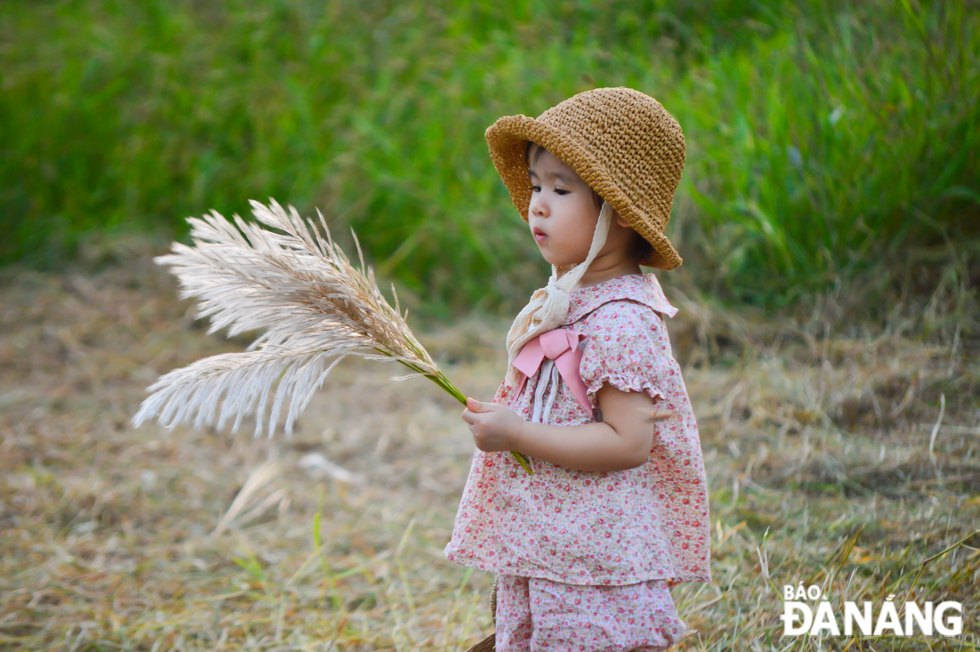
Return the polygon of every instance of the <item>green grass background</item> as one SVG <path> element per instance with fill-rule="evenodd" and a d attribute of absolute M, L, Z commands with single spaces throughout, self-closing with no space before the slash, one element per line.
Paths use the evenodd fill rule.
<path fill-rule="evenodd" d="M 688 162 L 668 232 L 687 261 L 683 268 L 711 292 L 731 300 L 778 306 L 841 282 L 915 247 L 948 242 L 949 252 L 977 235 L 980 218 L 980 3 L 974 0 L 925 1 L 653 0 L 607 2 L 524 0 L 506 3 L 466 1 L 159 0 L 15 1 L 0 3 L 0 221 L 0 263 L 58 268 L 91 243 L 129 233 L 186 238 L 185 217 L 213 210 L 246 213 L 248 199 L 274 198 L 310 214 L 319 206 L 341 243 L 352 226 L 379 273 L 428 314 L 445 316 L 474 309 L 513 310 L 544 280 L 547 271 L 490 162 L 482 132 L 501 114 L 536 114 L 577 92 L 600 86 L 630 85 L 659 99 L 682 124 L 689 144 Z"/>

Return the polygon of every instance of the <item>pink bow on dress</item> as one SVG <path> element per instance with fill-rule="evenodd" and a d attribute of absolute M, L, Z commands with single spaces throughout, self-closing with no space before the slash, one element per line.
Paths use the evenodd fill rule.
<path fill-rule="evenodd" d="M 593 409 L 587 397 L 587 389 L 581 376 L 579 367 L 583 355 L 577 344 L 587 336 L 570 329 L 555 329 L 544 333 L 527 342 L 513 362 L 513 366 L 522 373 L 517 390 L 517 396 L 521 392 L 528 377 L 533 376 L 539 369 L 545 357 L 553 360 L 562 378 L 580 404 L 590 413 Z"/>

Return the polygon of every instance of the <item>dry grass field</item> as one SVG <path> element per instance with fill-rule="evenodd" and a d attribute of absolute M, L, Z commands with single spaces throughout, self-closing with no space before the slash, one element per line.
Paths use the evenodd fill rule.
<path fill-rule="evenodd" d="M 252 439 L 250 434 L 129 426 L 129 420 L 157 375 L 212 353 L 240 349 L 245 343 L 206 335 L 206 325 L 193 320 L 193 306 L 177 300 L 174 281 L 141 253 L 125 265 L 59 275 L 8 271 L 0 282 L 0 650 L 464 650 L 492 629 L 486 600 L 492 577 L 451 564 L 442 557 L 473 447 L 456 402 L 426 381 L 389 382 L 397 367 L 344 361 L 306 411 L 293 438 Z M 680 650 L 960 650 L 980 647 L 977 592 L 980 587 L 980 355 L 957 335 L 952 347 L 931 344 L 899 323 L 856 338 L 837 326 L 829 303 L 804 319 L 733 313 L 669 289 L 682 313 L 669 325 L 699 419 L 711 493 L 713 582 L 674 589 L 680 613 L 691 629 Z M 783 584 L 819 585 L 838 613 L 844 600 L 898 603 L 955 600 L 963 603 L 963 632 L 960 636 L 783 637 Z M 423 340 L 457 386 L 476 397 L 490 397 L 502 373 L 503 323 L 473 320 L 424 334 Z"/>

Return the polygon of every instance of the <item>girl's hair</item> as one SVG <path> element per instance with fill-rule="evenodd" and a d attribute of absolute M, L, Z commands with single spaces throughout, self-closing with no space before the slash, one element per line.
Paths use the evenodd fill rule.
<path fill-rule="evenodd" d="M 633 242 L 631 248 L 630 254 L 633 259 L 639 261 L 645 260 L 653 254 L 653 246 L 634 229 L 633 232 Z M 536 162 L 540 156 L 542 152 L 546 151 L 544 147 L 532 141 L 528 141 L 525 148 L 524 158 L 527 165 L 530 166 L 531 162 Z M 595 190 L 590 188 L 596 207 L 601 209 L 604 200 Z"/>

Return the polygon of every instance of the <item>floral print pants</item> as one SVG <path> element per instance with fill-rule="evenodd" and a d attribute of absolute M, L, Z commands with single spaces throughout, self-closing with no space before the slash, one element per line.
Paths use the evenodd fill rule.
<path fill-rule="evenodd" d="M 680 639 L 687 627 L 678 617 L 665 581 L 656 580 L 621 586 L 586 586 L 565 584 L 543 579 L 501 575 L 497 578 L 496 649 L 502 652 L 536 652 L 555 651 L 594 652 L 665 651 Z"/>

